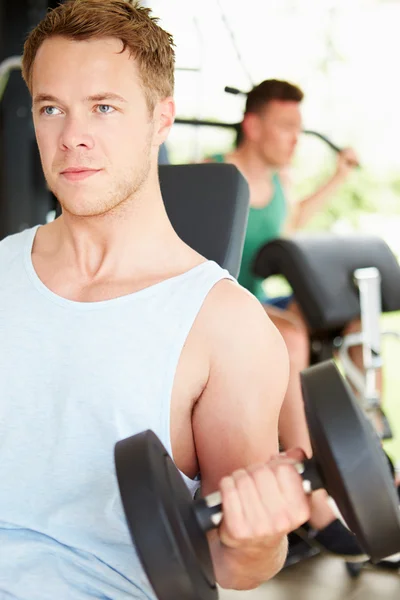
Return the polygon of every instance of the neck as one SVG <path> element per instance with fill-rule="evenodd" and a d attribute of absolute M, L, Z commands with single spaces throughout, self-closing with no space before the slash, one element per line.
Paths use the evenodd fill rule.
<path fill-rule="evenodd" d="M 248 142 L 244 141 L 236 150 L 229 154 L 229 161 L 234 163 L 249 181 L 256 182 L 262 180 L 267 181 L 271 181 L 273 175 L 276 170 L 272 165 L 267 163 L 265 159 L 255 147 Z"/>
<path fill-rule="evenodd" d="M 157 171 L 153 169 L 148 178 L 139 191 L 119 206 L 103 215 L 90 217 L 78 217 L 66 211 L 52 224 L 53 228 L 54 251 L 85 279 L 91 281 L 95 279 L 109 276 L 114 278 L 132 272 L 136 273 L 145 272 L 150 273 L 162 269 L 163 263 L 167 263 L 182 244 L 172 227 L 165 210 L 158 181 Z"/>

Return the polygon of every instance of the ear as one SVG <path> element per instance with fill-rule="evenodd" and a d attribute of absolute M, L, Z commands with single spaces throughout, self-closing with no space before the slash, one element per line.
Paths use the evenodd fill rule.
<path fill-rule="evenodd" d="M 168 97 L 158 102 L 154 110 L 154 120 L 155 124 L 154 139 L 154 145 L 160 146 L 167 138 L 174 121 L 176 111 L 174 99 L 172 97 Z"/>
<path fill-rule="evenodd" d="M 244 115 L 242 123 L 242 130 L 245 137 L 247 139 L 250 141 L 257 141 L 259 136 L 260 130 L 259 115 L 252 113 L 248 113 Z"/>

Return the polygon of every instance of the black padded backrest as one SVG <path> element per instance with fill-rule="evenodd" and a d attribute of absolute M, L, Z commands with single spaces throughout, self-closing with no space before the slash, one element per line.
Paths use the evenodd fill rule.
<path fill-rule="evenodd" d="M 249 191 L 247 182 L 235 166 L 227 164 L 211 164 L 169 165 L 159 166 L 160 185 L 167 213 L 177 234 L 190 246 L 208 259 L 216 262 L 222 267 L 228 270 L 232 276 L 237 277 L 239 273 L 249 209 Z"/>
<path fill-rule="evenodd" d="M 379 270 L 381 278 L 382 308 L 384 312 L 400 310 L 400 267 L 394 255 L 385 242 L 379 237 L 363 235 L 340 236 L 331 234 L 309 235 L 301 234 L 289 239 L 277 239 L 265 245 L 259 252 L 254 264 L 254 269 L 257 274 L 266 278 L 277 273 L 285 276 L 292 288 L 296 299 L 310 327 L 315 331 L 327 331 L 341 328 L 360 315 L 359 297 L 358 290 L 353 281 L 353 273 L 358 268 L 375 267 Z"/>

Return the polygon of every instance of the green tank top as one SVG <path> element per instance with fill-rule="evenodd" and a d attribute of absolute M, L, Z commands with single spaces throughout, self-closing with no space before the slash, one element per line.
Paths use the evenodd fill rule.
<path fill-rule="evenodd" d="M 274 192 L 271 200 L 264 208 L 258 208 L 250 207 L 241 265 L 238 279 L 239 283 L 253 294 L 260 300 L 266 297 L 262 287 L 263 279 L 255 275 L 252 271 L 252 266 L 258 251 L 262 246 L 271 240 L 280 237 L 287 214 L 287 209 L 286 202 L 282 186 L 278 174 L 273 174 L 273 182 Z M 212 158 L 215 162 L 224 162 L 224 155 L 213 155 Z"/>

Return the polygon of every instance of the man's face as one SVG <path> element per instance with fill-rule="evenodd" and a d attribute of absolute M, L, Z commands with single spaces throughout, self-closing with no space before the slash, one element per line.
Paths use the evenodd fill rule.
<path fill-rule="evenodd" d="M 258 130 L 256 138 L 256 143 L 260 153 L 268 164 L 279 168 L 286 166 L 290 163 L 294 153 L 302 127 L 302 122 L 299 103 L 290 101 L 279 101 L 273 100 L 268 103 L 257 118 L 258 122 Z"/>
<path fill-rule="evenodd" d="M 142 187 L 147 178 L 152 163 L 156 164 L 158 148 L 166 136 L 168 127 L 173 120 L 173 102 L 164 103 L 170 113 L 170 124 L 164 118 L 158 102 L 152 115 L 149 112 L 136 65 L 127 50 L 122 53 L 122 42 L 113 38 L 108 38 L 85 41 L 72 41 L 59 36 L 44 41 L 35 58 L 32 81 L 33 115 L 35 130 L 45 177 L 49 187 L 67 211 L 78 216 L 91 216 L 105 214 L 131 197 Z"/>

